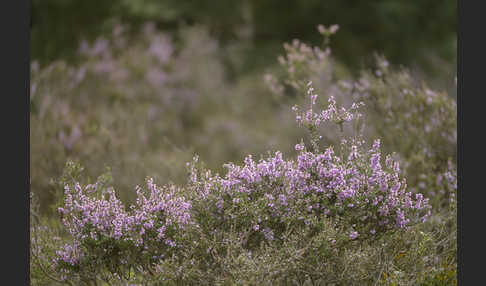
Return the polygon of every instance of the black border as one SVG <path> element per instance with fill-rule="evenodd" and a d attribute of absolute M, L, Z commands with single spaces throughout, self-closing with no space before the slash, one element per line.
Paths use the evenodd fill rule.
<path fill-rule="evenodd" d="M 485 224 L 486 210 L 484 197 L 485 191 L 485 169 L 484 165 L 485 159 L 484 152 L 485 142 L 482 138 L 485 130 L 485 105 L 479 101 L 484 97 L 486 58 L 486 43 L 484 39 L 484 28 L 486 24 L 484 10 L 479 4 L 484 4 L 484 1 L 478 1 L 458 0 L 458 84 L 457 88 L 458 118 L 458 263 L 458 285 L 484 285 L 486 280 L 484 267 L 485 263 L 485 238 L 482 234 Z"/>
<path fill-rule="evenodd" d="M 29 191 L 30 171 L 29 127 L 30 57 L 29 51 L 30 33 L 30 0 L 13 0 L 11 1 L 3 1 L 0 10 L 0 28 L 1 42 L 0 46 L 1 88 L 2 109 L 0 113 L 2 147 L 1 152 L 1 162 L 4 167 L 0 173 L 2 178 L 1 197 L 1 232 L 3 250 L 1 254 L 2 258 L 2 284 L 9 285 L 30 285 L 29 258 Z"/>
<path fill-rule="evenodd" d="M 30 0 L 11 0 L 0 8 L 0 27 L 2 38 L 1 50 L 2 88 L 3 109 L 1 113 L 3 132 L 2 162 L 4 166 L 2 174 L 3 204 L 3 220 L 2 231 L 4 240 L 2 257 L 5 262 L 2 267 L 4 278 L 15 279 L 10 285 L 29 285 L 29 202 L 28 195 L 29 189 L 30 151 L 29 147 L 30 137 L 29 107 L 30 77 L 30 56 L 29 52 L 30 36 Z M 479 195 L 483 193 L 484 183 L 481 179 L 485 170 L 483 157 L 480 151 L 484 145 L 481 136 L 484 129 L 484 106 L 479 103 L 483 93 L 486 45 L 482 43 L 485 25 L 484 9 L 471 6 L 483 2 L 458 0 L 458 55 L 457 59 L 458 151 L 458 285 L 481 285 L 485 279 L 483 267 L 485 257 L 483 255 L 485 237 L 481 235 L 485 206 Z M 464 231 L 466 223 L 470 225 L 467 236 Z M 465 133 L 470 137 L 465 144 Z M 465 38 L 469 40 L 469 44 L 464 43 Z M 473 227 L 477 233 L 472 232 Z"/>

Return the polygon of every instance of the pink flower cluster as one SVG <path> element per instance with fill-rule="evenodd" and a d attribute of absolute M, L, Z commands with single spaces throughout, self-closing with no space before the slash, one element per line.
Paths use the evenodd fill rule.
<path fill-rule="evenodd" d="M 79 247 L 76 245 L 65 244 L 61 250 L 57 250 L 56 253 L 57 256 L 54 261 L 57 264 L 62 261 L 63 263 L 70 264 L 73 266 L 77 264 L 79 255 Z"/>
<path fill-rule="evenodd" d="M 149 179 L 147 185 L 150 192 L 149 197 L 145 197 L 139 188 L 137 188 L 137 199 L 134 216 L 135 222 L 134 228 L 138 234 L 137 241 L 137 246 L 141 245 L 149 241 L 157 243 L 163 240 L 168 246 L 173 247 L 177 244 L 165 234 L 169 229 L 178 230 L 184 230 L 185 226 L 192 223 L 190 214 L 191 206 L 191 202 L 187 201 L 181 196 L 177 196 L 179 190 L 174 186 L 160 188 L 153 183 L 153 179 Z M 156 236 L 146 235 L 148 231 L 156 231 Z"/>
<path fill-rule="evenodd" d="M 296 121 L 300 124 L 310 127 L 318 127 L 322 123 L 327 121 L 331 121 L 337 124 L 341 124 L 352 121 L 354 119 L 358 118 L 362 115 L 356 111 L 365 104 L 363 102 L 355 103 L 348 109 L 344 108 L 345 107 L 338 108 L 334 96 L 330 96 L 328 100 L 329 104 L 327 108 L 319 113 L 314 112 L 313 108 L 316 102 L 318 95 L 313 93 L 314 89 L 312 86 L 312 81 L 307 84 L 308 88 L 307 95 L 310 97 L 311 101 L 309 109 L 305 112 L 299 112 L 297 105 L 291 108 L 296 114 Z"/>
<path fill-rule="evenodd" d="M 122 202 L 118 200 L 113 189 L 109 189 L 99 198 L 88 195 L 91 193 L 97 193 L 98 184 L 92 184 L 88 185 L 83 188 L 79 183 L 76 183 L 73 188 L 68 185 L 65 186 L 65 196 L 64 207 L 57 210 L 62 214 L 62 221 L 75 240 L 82 241 L 89 239 L 97 240 L 104 236 L 116 239 L 130 239 L 126 234 L 132 227 L 134 222 L 132 217 L 128 215 L 123 206 Z"/>

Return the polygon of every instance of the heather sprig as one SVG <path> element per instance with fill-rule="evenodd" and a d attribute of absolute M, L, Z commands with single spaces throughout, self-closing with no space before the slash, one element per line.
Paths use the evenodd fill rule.
<path fill-rule="evenodd" d="M 326 109 L 319 112 L 314 111 L 318 95 L 314 93 L 314 89 L 312 85 L 312 81 L 309 81 L 307 85 L 307 96 L 309 97 L 310 101 L 309 109 L 304 112 L 299 112 L 298 106 L 293 106 L 292 109 L 296 114 L 296 120 L 298 124 L 306 127 L 311 134 L 311 143 L 315 152 L 319 152 L 318 140 L 322 137 L 318 135 L 317 131 L 322 122 L 331 122 L 339 126 L 341 132 L 343 132 L 343 124 L 359 118 L 363 115 L 357 110 L 365 104 L 362 102 L 352 103 L 351 107 L 347 109 L 343 107 L 338 108 L 335 98 L 331 95 L 328 100 L 328 105 Z"/>

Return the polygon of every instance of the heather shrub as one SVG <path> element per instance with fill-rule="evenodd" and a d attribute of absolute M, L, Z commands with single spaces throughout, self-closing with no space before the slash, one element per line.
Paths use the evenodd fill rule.
<path fill-rule="evenodd" d="M 36 251 L 35 269 L 40 269 L 45 272 L 50 271 L 55 281 L 76 284 L 82 283 L 87 284 L 103 281 L 110 284 L 126 281 L 144 281 L 141 277 L 133 275 L 152 271 L 154 261 L 175 255 L 182 246 L 178 244 L 185 239 L 185 227 L 193 223 L 189 211 L 191 204 L 178 194 L 178 189 L 174 186 L 160 187 L 154 184 L 152 179 L 148 179 L 146 188 L 137 187 L 137 202 L 128 209 L 120 201 L 107 180 L 111 175 L 107 173 L 99 177 L 95 183 L 82 185 L 72 176 L 73 180 L 66 180 L 64 205 L 58 209 L 63 226 L 64 234 L 58 235 L 56 245 L 39 239 L 45 240 L 52 228 L 60 230 L 59 226 L 44 227 L 34 224 L 31 228 L 31 251 Z M 69 161 L 66 167 L 67 173 L 80 175 L 81 166 Z M 50 250 L 50 257 L 44 254 Z M 65 243 L 61 244 L 61 236 Z"/>
<path fill-rule="evenodd" d="M 265 80 L 270 90 L 278 96 L 303 94 L 306 88 L 306 83 L 310 79 L 318 91 L 330 99 L 349 104 L 354 101 L 361 101 L 365 103 L 366 119 L 359 127 L 367 138 L 381 138 L 386 152 L 395 152 L 412 189 L 419 191 L 430 197 L 440 197 L 435 200 L 437 207 L 444 207 L 452 192 L 451 188 L 442 185 L 443 174 L 455 166 L 456 155 L 457 127 L 456 117 L 457 109 L 455 99 L 445 92 L 432 90 L 424 83 L 419 82 L 406 69 L 392 70 L 388 62 L 383 57 L 377 56 L 374 68 L 361 70 L 356 77 L 343 70 L 333 57 L 330 45 L 332 36 L 339 30 L 339 26 L 333 25 L 327 28 L 319 24 L 318 31 L 323 37 L 322 47 L 312 47 L 298 40 L 284 44 L 285 55 L 278 58 L 281 68 L 274 73 L 265 74 Z M 333 142 L 332 138 L 324 138 Z M 351 127 L 348 134 L 352 131 Z"/>
<path fill-rule="evenodd" d="M 399 164 L 388 155 L 383 167 L 381 160 L 380 141 L 376 140 L 371 150 L 365 152 L 362 147 L 363 141 L 353 140 L 348 145 L 344 139 L 340 154 L 335 154 L 332 146 L 321 152 L 318 145 L 318 138 L 313 138 L 313 152 L 307 151 L 303 143 L 296 145 L 296 150 L 300 151 L 296 160 L 283 160 L 281 152 L 277 152 L 268 158 L 255 162 L 251 156 L 246 157 L 243 167 L 228 163 L 226 176 L 211 176 L 210 171 L 200 171 L 201 182 L 197 180 L 198 176 L 193 167 L 191 176 L 192 188 L 195 192 L 201 194 L 200 201 L 210 197 L 214 203 L 206 208 L 214 218 L 214 213 L 221 215 L 215 217 L 215 225 L 224 229 L 232 228 L 236 231 L 245 230 L 250 237 L 271 240 L 275 239 L 290 225 L 295 227 L 301 224 L 319 225 L 322 217 L 336 218 L 352 240 L 360 236 L 364 238 L 371 237 L 396 228 L 401 228 L 425 219 L 430 213 L 427 199 L 418 193 L 412 198 L 412 192 L 407 192 L 405 179 L 401 178 Z M 306 112 L 305 120 L 298 114 L 297 121 L 307 120 L 307 126 L 313 133 L 320 122 L 334 120 L 340 127 L 346 121 L 351 121 L 353 115 L 345 110 L 336 107 L 335 102 L 331 101 L 327 109 L 319 113 L 314 113 L 312 109 L 317 96 L 310 89 L 311 108 Z M 212 218 L 205 218 L 207 224 Z M 214 188 L 218 190 L 214 193 L 210 192 Z M 353 104 L 353 110 L 359 105 Z"/>

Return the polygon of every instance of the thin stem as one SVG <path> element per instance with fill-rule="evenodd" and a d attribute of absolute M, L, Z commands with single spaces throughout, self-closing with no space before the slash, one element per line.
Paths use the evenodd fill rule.
<path fill-rule="evenodd" d="M 311 143 L 313 150 L 315 153 L 319 153 L 319 144 L 318 146 L 319 135 L 315 127 L 311 127 L 310 129 L 309 127 L 311 138 Z"/>

